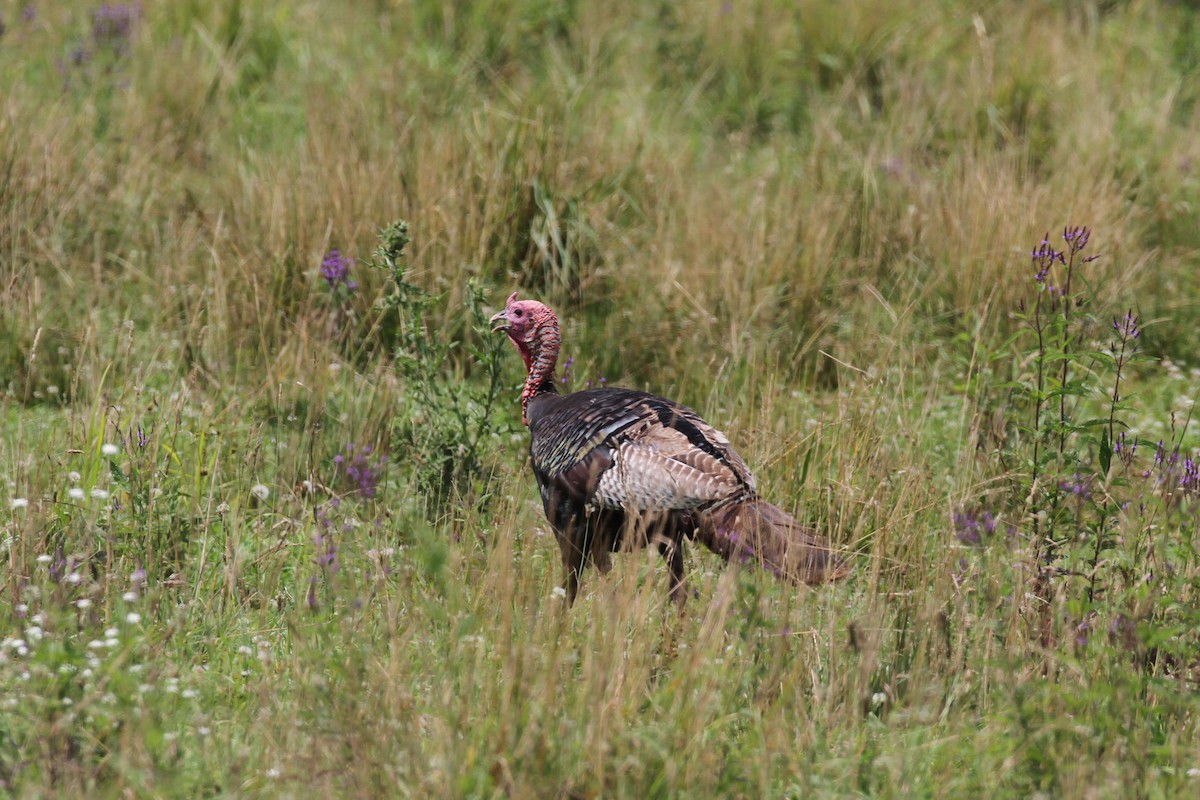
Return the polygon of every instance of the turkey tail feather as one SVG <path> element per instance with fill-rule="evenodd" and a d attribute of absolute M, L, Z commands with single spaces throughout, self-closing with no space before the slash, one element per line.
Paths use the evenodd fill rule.
<path fill-rule="evenodd" d="M 751 498 L 707 511 L 699 518 L 695 538 L 727 561 L 733 563 L 754 563 L 779 577 L 800 583 L 813 584 L 839 580 L 847 576 L 850 570 L 846 562 L 831 549 L 826 541 L 780 508 L 759 498 Z"/>

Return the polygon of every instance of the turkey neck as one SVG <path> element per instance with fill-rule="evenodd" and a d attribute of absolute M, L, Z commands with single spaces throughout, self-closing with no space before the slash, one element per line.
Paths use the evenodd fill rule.
<path fill-rule="evenodd" d="M 554 375 L 558 353 L 557 335 L 550 342 L 540 342 L 536 351 L 530 354 L 527 378 L 522 395 L 523 422 L 528 426 L 560 397 Z"/>

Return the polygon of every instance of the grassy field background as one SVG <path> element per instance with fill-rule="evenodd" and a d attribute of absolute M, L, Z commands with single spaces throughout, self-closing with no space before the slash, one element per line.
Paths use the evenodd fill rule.
<path fill-rule="evenodd" d="M 1200 572 L 1192 401 L 1200 374 L 1200 10 L 1184 2 L 785 2 L 479 1 L 0 3 L 0 520 L 0 790 L 13 796 L 818 797 L 1177 797 L 1200 793 Z M 515 289 L 558 309 L 575 389 L 594 381 L 647 389 L 685 401 L 730 435 L 770 498 L 825 532 L 855 567 L 848 582 L 809 591 L 729 568 L 695 548 L 687 556 L 694 596 L 681 614 L 667 603 L 665 568 L 646 552 L 621 557 L 610 576 L 590 575 L 569 614 L 556 596 L 558 553 L 537 501 L 519 409 L 520 359 L 478 322 Z M 1056 248 L 1067 224 L 1093 228 L 1074 286 L 1087 295 L 1058 354 L 1032 343 L 1031 312 L 1055 301 L 1029 257 L 1045 234 Z M 380 229 L 401 218 L 410 226 L 403 284 L 371 265 Z M 1113 402 L 1112 320 L 1134 310 L 1142 332 Z M 1058 395 L 1029 388 L 1066 364 Z M 322 262 L 350 271 L 345 280 L 322 278 Z"/>

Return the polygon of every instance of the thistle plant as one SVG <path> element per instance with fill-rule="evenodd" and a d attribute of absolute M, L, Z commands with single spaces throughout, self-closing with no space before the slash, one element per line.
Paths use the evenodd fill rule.
<path fill-rule="evenodd" d="M 485 484 L 498 434 L 508 431 L 509 424 L 498 419 L 495 412 L 501 400 L 503 343 L 500 337 L 476 336 L 477 344 L 466 344 L 430 330 L 428 320 L 441 300 L 408 280 L 405 251 L 410 241 L 407 223 L 399 220 L 381 231 L 371 266 L 387 272 L 392 287 L 382 301 L 381 337 L 393 343 L 397 368 L 407 387 L 404 405 L 394 417 L 390 447 L 397 464 L 408 470 L 425 500 L 427 513 L 441 517 L 455 497 L 474 494 L 486 498 Z M 464 296 L 468 325 L 478 332 L 487 332 L 488 316 L 484 306 L 486 293 L 475 281 L 467 281 Z M 483 374 L 483 380 L 462 380 L 467 370 Z"/>

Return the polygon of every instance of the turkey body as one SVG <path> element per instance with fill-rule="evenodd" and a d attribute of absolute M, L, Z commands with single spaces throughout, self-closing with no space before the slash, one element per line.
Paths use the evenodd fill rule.
<path fill-rule="evenodd" d="M 754 494 L 754 478 L 723 434 L 709 426 L 693 410 L 649 393 L 624 389 L 594 389 L 563 396 L 546 392 L 529 403 L 530 453 L 546 516 L 558 536 L 569 600 L 577 593 L 581 573 L 589 563 L 607 573 L 612 552 L 656 544 L 671 566 L 672 596 L 680 601 L 683 590 L 683 538 L 692 536 L 704 512 L 722 503 Z"/>
<path fill-rule="evenodd" d="M 549 309 L 536 301 L 519 301 L 513 293 L 504 311 L 494 316 L 525 358 L 528 374 L 522 398 L 523 419 L 530 429 L 530 454 L 546 517 L 554 530 L 560 548 L 568 603 L 576 598 L 582 573 L 589 564 L 607 573 L 613 552 L 655 545 L 669 564 L 671 597 L 681 604 L 685 596 L 683 547 L 686 539 L 697 540 L 729 562 L 751 563 L 793 582 L 816 583 L 844 578 L 850 570 L 821 537 L 757 495 L 754 477 L 724 434 L 707 423 L 692 409 L 657 395 L 631 389 L 593 389 L 560 396 L 553 376 L 559 343 L 558 321 Z"/>

